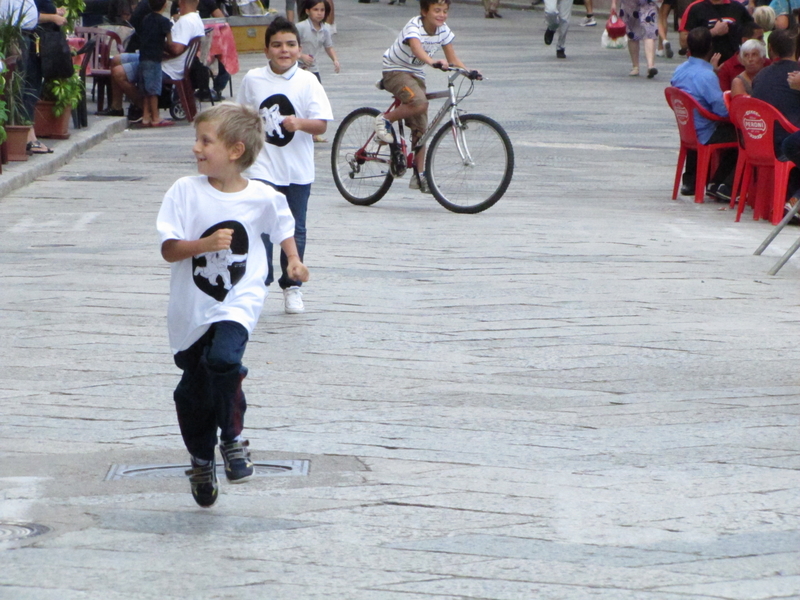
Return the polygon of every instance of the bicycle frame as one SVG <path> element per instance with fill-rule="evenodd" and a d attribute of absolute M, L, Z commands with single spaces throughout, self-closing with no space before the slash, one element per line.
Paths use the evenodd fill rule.
<path fill-rule="evenodd" d="M 463 136 L 457 134 L 461 126 L 458 105 L 460 101 L 456 95 L 455 82 L 458 77 L 466 72 L 462 69 L 452 68 L 448 78 L 448 89 L 426 94 L 426 99 L 431 100 L 447 98 L 446 102 L 440 107 L 435 117 L 429 123 L 425 131 L 418 141 L 415 147 L 409 153 L 406 142 L 403 122 L 399 121 L 400 142 L 400 150 L 406 158 L 407 168 L 413 168 L 415 156 L 419 149 L 424 147 L 437 130 L 448 114 L 453 127 L 457 147 L 460 155 L 465 165 L 471 165 L 473 162 Z M 375 135 L 369 137 L 366 143 L 356 155 L 360 160 L 369 160 L 369 153 L 365 150 Z M 388 110 L 383 112 L 389 112 L 400 106 L 401 101 L 395 97 Z"/>

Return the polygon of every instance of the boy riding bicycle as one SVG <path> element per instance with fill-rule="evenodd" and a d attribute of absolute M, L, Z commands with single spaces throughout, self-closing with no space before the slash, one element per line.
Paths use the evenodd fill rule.
<path fill-rule="evenodd" d="M 375 137 L 380 141 L 389 144 L 397 142 L 392 123 L 403 119 L 412 132 L 412 146 L 415 150 L 414 175 L 411 179 L 409 187 L 425 193 L 430 193 L 424 171 L 425 157 L 425 147 L 416 148 L 417 142 L 426 131 L 428 103 L 426 96 L 425 76 L 422 68 L 424 64 L 444 70 L 451 66 L 467 69 L 457 56 L 452 44 L 454 35 L 445 22 L 448 15 L 450 0 L 420 0 L 420 15 L 413 18 L 406 24 L 393 44 L 383 55 L 383 87 L 402 102 L 397 108 L 375 118 Z M 431 58 L 441 46 L 446 59 L 435 61 Z"/>

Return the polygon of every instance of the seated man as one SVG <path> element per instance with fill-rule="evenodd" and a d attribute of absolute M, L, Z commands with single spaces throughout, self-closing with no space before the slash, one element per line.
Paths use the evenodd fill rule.
<path fill-rule="evenodd" d="M 165 77 L 173 79 L 181 79 L 184 73 L 185 53 L 191 39 L 205 34 L 204 25 L 196 10 L 199 0 L 179 0 L 180 15 L 177 21 L 174 25 L 171 32 L 172 42 L 167 44 L 167 53 L 171 58 L 162 62 L 162 72 Z M 138 75 L 138 54 L 121 54 L 112 60 L 112 99 L 107 111 L 97 112 L 102 116 L 124 116 L 122 105 L 123 94 L 128 96 L 138 111 L 132 111 L 129 115 L 130 120 L 134 122 L 141 120 L 141 95 L 137 87 Z"/>
<path fill-rule="evenodd" d="M 706 110 L 722 117 L 728 116 L 718 78 L 710 61 L 713 54 L 712 41 L 712 34 L 708 27 L 700 26 L 690 31 L 687 36 L 688 60 L 676 69 L 670 84 L 688 93 Z M 708 194 L 722 201 L 730 201 L 731 188 L 737 159 L 737 150 L 734 148 L 720 152 L 719 166 L 707 187 Z M 698 140 L 703 144 L 735 142 L 737 138 L 734 126 L 729 122 L 715 122 L 695 114 L 695 125 Z M 697 164 L 697 152 L 689 151 L 687 155 L 681 194 L 690 196 L 694 195 Z"/>
<path fill-rule="evenodd" d="M 731 90 L 732 81 L 740 74 L 744 72 L 745 68 L 740 59 L 738 51 L 735 55 L 720 65 L 717 73 L 722 91 L 726 91 Z M 751 39 L 759 40 L 763 42 L 764 32 L 762 28 L 753 21 L 744 25 L 741 29 L 741 44 Z M 765 67 L 770 64 L 769 59 L 765 59 Z"/>
<path fill-rule="evenodd" d="M 775 30 L 769 37 L 768 43 L 770 55 L 773 59 L 773 64 L 763 69 L 753 81 L 753 97 L 765 101 L 778 109 L 789 122 L 800 128 L 800 85 L 794 86 L 791 81 L 800 67 L 795 59 L 795 37 L 787 30 Z M 796 164 L 800 164 L 800 137 L 796 134 L 790 135 L 777 125 L 774 132 L 775 151 L 777 156 L 782 156 Z M 791 170 L 788 186 L 789 193 L 795 192 L 800 185 L 800 173 L 797 168 Z M 790 205 L 794 204 L 795 200 L 790 200 Z"/>

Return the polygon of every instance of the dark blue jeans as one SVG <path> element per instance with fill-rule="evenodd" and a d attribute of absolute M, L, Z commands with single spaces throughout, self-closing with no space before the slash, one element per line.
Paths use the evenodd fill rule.
<path fill-rule="evenodd" d="M 295 228 L 294 237 L 300 259 L 303 260 L 306 241 L 306 217 L 308 201 L 310 194 L 311 184 L 291 184 L 287 186 L 277 186 L 265 180 L 258 180 L 269 185 L 279 192 L 285 195 L 291 212 L 295 220 Z M 288 260 L 285 254 L 281 249 L 280 260 L 281 276 L 278 282 L 281 289 L 301 286 L 302 282 L 296 281 L 289 278 L 286 272 Z M 272 258 L 273 252 L 273 246 L 267 234 L 262 234 L 262 239 L 266 248 L 268 267 L 268 274 L 265 285 L 268 285 L 274 281 L 274 275 Z"/>
<path fill-rule="evenodd" d="M 192 456 L 205 460 L 212 460 L 217 442 L 217 429 L 221 430 L 220 438 L 226 442 L 232 440 L 242 432 L 246 401 L 241 385 L 248 372 L 241 362 L 248 339 L 248 332 L 241 324 L 231 321 L 221 321 L 211 325 L 208 331 L 188 349 L 178 352 L 174 357 L 176 365 L 183 370 L 183 375 L 173 394 L 181 433 L 187 449 Z"/>
<path fill-rule="evenodd" d="M 800 196 L 800 173 L 797 167 L 800 167 L 800 131 L 786 136 L 781 145 L 781 155 L 796 165 L 790 172 L 787 188 L 787 193 L 789 197 L 793 196 L 797 197 Z"/>

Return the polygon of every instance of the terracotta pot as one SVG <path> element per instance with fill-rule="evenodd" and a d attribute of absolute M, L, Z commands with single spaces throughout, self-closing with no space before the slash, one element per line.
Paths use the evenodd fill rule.
<path fill-rule="evenodd" d="M 7 136 L 6 144 L 7 148 L 9 161 L 28 161 L 27 147 L 28 135 L 31 126 L 17 126 L 5 125 Z"/>
<path fill-rule="evenodd" d="M 66 139 L 70 137 L 69 129 L 69 125 L 71 117 L 71 110 L 65 110 L 60 117 L 54 117 L 53 112 L 54 102 L 39 100 L 35 107 L 34 128 L 37 138 L 43 138 Z"/>

